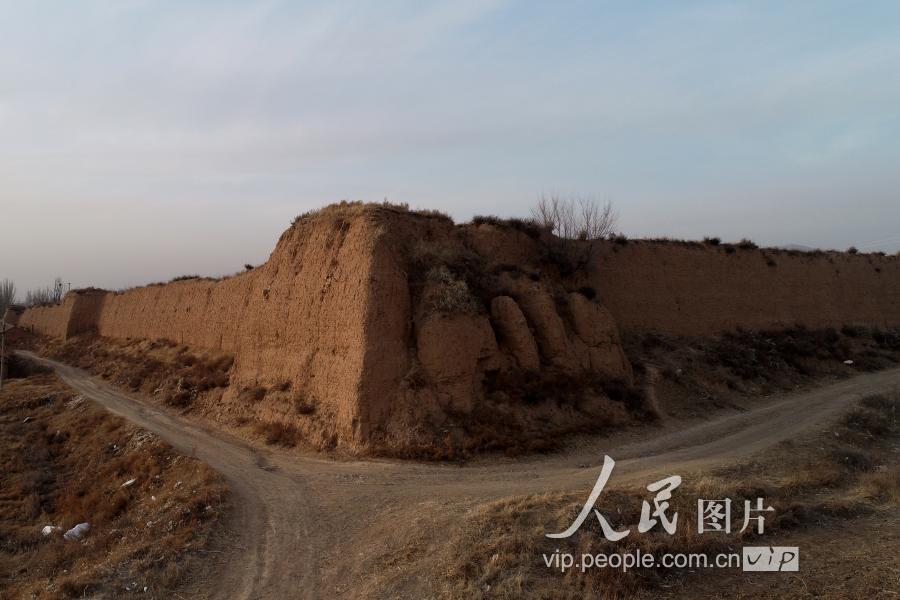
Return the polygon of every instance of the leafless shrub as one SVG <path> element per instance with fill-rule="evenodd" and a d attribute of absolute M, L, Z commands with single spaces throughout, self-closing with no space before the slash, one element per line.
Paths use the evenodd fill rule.
<path fill-rule="evenodd" d="M 294 407 L 297 414 L 308 415 L 315 412 L 316 406 L 314 402 L 309 399 L 302 393 L 297 393 L 293 400 Z"/>
<path fill-rule="evenodd" d="M 617 236 L 624 237 L 614 231 L 619 217 L 610 202 L 599 204 L 591 198 L 564 198 L 556 195 L 546 196 L 542 195 L 532 209 L 532 222 L 555 236 L 546 243 L 549 260 L 556 264 L 562 274 L 571 274 L 584 269 L 592 260 L 597 246 L 596 241 L 604 239 L 613 239 Z M 578 240 L 588 243 L 570 244 L 564 240 Z"/>
<path fill-rule="evenodd" d="M 542 225 L 540 225 L 533 219 L 509 218 L 502 218 L 492 215 L 476 215 L 472 220 L 473 225 L 481 225 L 486 224 L 501 228 L 511 228 L 522 232 L 534 239 L 540 238 Z"/>
<path fill-rule="evenodd" d="M 618 221 L 618 215 L 610 202 L 599 203 L 593 199 L 542 195 L 532 209 L 532 219 L 539 225 L 561 238 L 588 240 L 603 239 L 613 234 Z"/>
<path fill-rule="evenodd" d="M 465 280 L 455 276 L 444 264 L 431 269 L 427 274 L 428 290 L 424 299 L 427 306 L 433 310 L 450 314 L 461 314 L 477 312 L 477 302 Z"/>
<path fill-rule="evenodd" d="M 15 354 L 12 354 L 7 357 L 6 362 L 8 369 L 7 375 L 10 379 L 19 378 L 25 378 L 36 374 L 51 373 L 51 369 L 45 367 L 34 361 Z"/>
<path fill-rule="evenodd" d="M 57 276 L 52 286 L 26 291 L 25 302 L 26 306 L 40 306 L 44 305 L 57 304 L 62 300 L 63 294 L 63 283 L 61 278 Z"/>
<path fill-rule="evenodd" d="M 300 437 L 300 433 L 294 426 L 278 421 L 274 422 L 261 422 L 257 424 L 255 428 L 257 433 L 265 438 L 266 443 L 270 445 L 277 445 L 289 447 L 295 447 Z"/>
<path fill-rule="evenodd" d="M 28 306 L 38 306 L 50 304 L 50 292 L 49 288 L 38 288 L 36 289 L 27 291 L 25 297 L 25 304 Z"/>
<path fill-rule="evenodd" d="M 266 396 L 267 392 L 266 388 L 265 388 L 260 385 L 257 384 L 242 388 L 238 393 L 238 399 L 245 403 L 256 403 L 262 400 Z"/>

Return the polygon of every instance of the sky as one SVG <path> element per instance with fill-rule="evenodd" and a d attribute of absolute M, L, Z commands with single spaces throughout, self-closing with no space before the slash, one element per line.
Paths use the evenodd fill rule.
<path fill-rule="evenodd" d="M 900 243 L 900 2 L 839 2 L 560 2 L 492 0 L 333 2 L 269 1 L 254 2 L 0 1 L 0 277 L 13 279 L 21 292 L 61 277 L 75 287 L 91 285 L 115 289 L 191 273 L 220 276 L 264 261 L 295 214 L 341 199 L 408 202 L 411 206 L 444 210 L 461 223 L 475 215 L 526 216 L 541 193 L 612 201 L 620 215 L 619 228 L 628 236 L 749 238 L 764 244 L 897 251 Z"/>

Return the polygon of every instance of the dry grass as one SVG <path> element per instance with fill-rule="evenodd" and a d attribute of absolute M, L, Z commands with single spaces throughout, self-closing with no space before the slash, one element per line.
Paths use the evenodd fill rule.
<path fill-rule="evenodd" d="M 45 339 L 42 352 L 56 359 L 94 372 L 115 384 L 131 390 L 161 397 L 170 407 L 189 408 L 200 394 L 213 390 L 228 388 L 233 358 L 227 354 L 209 351 L 192 351 L 186 346 L 166 340 L 116 340 L 86 336 L 82 336 L 63 342 Z"/>
<path fill-rule="evenodd" d="M 453 224 L 452 219 L 446 214 L 440 211 L 431 209 L 413 209 L 406 203 L 396 203 L 387 201 L 379 202 L 370 202 L 342 200 L 342 201 L 303 213 L 293 219 L 291 225 L 293 226 L 297 224 L 317 217 L 336 218 L 348 218 L 372 212 L 383 211 L 438 219 Z"/>
<path fill-rule="evenodd" d="M 309 415 L 314 413 L 316 409 L 316 404 L 304 395 L 298 392 L 299 393 L 294 394 L 293 401 L 294 410 L 297 414 L 304 415 Z"/>
<path fill-rule="evenodd" d="M 407 269 L 410 288 L 414 296 L 414 305 L 420 305 L 428 312 L 439 311 L 451 313 L 488 313 L 492 298 L 501 293 L 497 270 L 489 268 L 485 258 L 469 248 L 419 240 L 409 248 Z"/>
<path fill-rule="evenodd" d="M 257 424 L 255 428 L 257 434 L 264 438 L 266 443 L 272 445 L 278 445 L 288 447 L 292 447 L 296 446 L 301 436 L 297 428 L 281 421 L 263 422 Z"/>
<path fill-rule="evenodd" d="M 118 597 L 127 594 L 126 586 L 146 598 L 170 598 L 184 575 L 196 565 L 196 552 L 205 546 L 209 535 L 222 515 L 227 490 L 218 475 L 202 463 L 180 456 L 155 436 L 109 414 L 77 396 L 51 374 L 37 374 L 9 381 L 0 395 L 0 465 L 0 597 Z M 44 538 L 40 529 L 46 525 L 60 526 L 64 531 L 81 522 L 90 522 L 91 530 L 83 542 L 65 542 L 59 532 Z M 122 487 L 123 482 L 136 477 L 134 485 Z"/>
<path fill-rule="evenodd" d="M 658 394 L 665 402 L 667 412 L 673 416 L 704 414 L 711 408 L 720 408 L 745 399 L 786 391 L 816 384 L 824 380 L 849 377 L 863 372 L 889 368 L 900 364 L 900 330 L 891 328 L 847 327 L 840 330 L 792 327 L 781 330 L 752 332 L 738 331 L 714 338 L 692 338 L 656 334 L 626 335 L 623 340 L 626 354 L 635 368 L 636 374 L 645 381 L 659 374 L 654 383 Z"/>
<path fill-rule="evenodd" d="M 472 218 L 472 224 L 476 226 L 487 225 L 503 229 L 510 228 L 521 232 L 533 239 L 539 239 L 545 231 L 545 230 L 532 219 L 510 218 L 503 218 L 492 215 L 478 215 Z"/>
<path fill-rule="evenodd" d="M 450 314 L 472 314 L 477 312 L 479 308 L 477 301 L 471 292 L 466 281 L 456 276 L 445 266 L 441 265 L 433 268 L 429 271 L 426 278 L 427 282 L 422 300 L 423 305 L 428 312 L 440 312 Z"/>
<path fill-rule="evenodd" d="M 547 369 L 539 373 L 522 371 L 492 374 L 486 381 L 486 396 L 466 413 L 448 413 L 450 425 L 436 430 L 433 437 L 416 443 L 374 448 L 375 454 L 408 459 L 445 461 L 465 461 L 480 453 L 501 452 L 510 458 L 524 454 L 554 452 L 561 449 L 579 434 L 596 434 L 614 430 L 627 425 L 654 421 L 658 416 L 641 389 L 617 380 L 610 380 L 590 373 L 566 374 Z M 415 385 L 416 374 L 407 374 L 407 385 Z"/>
<path fill-rule="evenodd" d="M 48 368 L 14 354 L 9 353 L 5 358 L 7 369 L 7 377 L 10 379 L 27 378 L 35 375 L 48 374 L 53 372 Z"/>
<path fill-rule="evenodd" d="M 564 530 L 580 510 L 587 490 L 506 499 L 474 507 L 451 541 L 442 596 L 457 598 L 586 598 L 625 598 L 639 592 L 651 596 L 690 574 L 688 570 L 636 569 L 626 572 L 610 569 L 570 569 L 565 573 L 546 567 L 541 556 L 559 550 L 576 554 L 619 553 L 638 550 L 658 556 L 670 552 L 713 554 L 732 550 L 745 542 L 764 544 L 773 536 L 814 535 L 821 527 L 876 513 L 895 514 L 900 504 L 900 458 L 895 450 L 900 439 L 900 395 L 869 397 L 830 430 L 811 438 L 779 447 L 759 457 L 756 461 L 696 478 L 685 475 L 683 484 L 675 490 L 669 514 L 679 511 L 678 527 L 674 536 L 655 530 L 637 535 L 641 503 L 649 494 L 641 489 L 605 489 L 597 506 L 618 530 L 629 528 L 633 533 L 620 542 L 606 542 L 595 519 L 589 519 L 575 535 L 565 540 L 547 539 L 544 533 Z M 734 506 L 732 532 L 740 531 L 743 501 L 762 497 L 775 509 L 761 538 L 754 532 L 723 534 L 698 534 L 696 528 L 696 498 L 731 498 Z"/>
<path fill-rule="evenodd" d="M 248 403 L 257 403 L 261 401 L 266 397 L 267 389 L 259 384 L 255 384 L 253 385 L 241 388 L 238 394 L 238 398 L 241 402 Z"/>
<path fill-rule="evenodd" d="M 334 418 L 325 411 L 321 411 L 316 399 L 295 388 L 291 380 L 285 379 L 264 382 L 232 380 L 233 357 L 216 350 L 195 348 L 165 340 L 127 340 L 86 336 L 80 336 L 64 342 L 42 337 L 36 343 L 38 353 L 77 366 L 102 377 L 115 385 L 139 392 L 169 407 L 207 418 L 239 435 L 253 439 L 262 438 L 266 443 L 287 446 L 300 446 L 317 451 L 331 451 L 335 449 Z M 222 407 L 227 404 L 236 410 L 223 411 Z"/>

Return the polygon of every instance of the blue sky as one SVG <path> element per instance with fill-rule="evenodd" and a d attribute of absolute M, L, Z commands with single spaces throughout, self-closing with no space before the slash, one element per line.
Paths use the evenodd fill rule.
<path fill-rule="evenodd" d="M 21 289 L 48 283 L 58 274 L 75 285 L 126 286 L 188 273 L 221 274 L 263 261 L 294 214 L 338 199 L 393 200 L 447 211 L 460 222 L 476 214 L 524 215 L 540 193 L 589 196 L 615 203 L 628 236 L 751 238 L 761 243 L 900 250 L 900 4 L 893 2 L 515 2 L 509 1 L 381 2 L 9 2 L 0 0 L 0 277 L 12 277 Z"/>

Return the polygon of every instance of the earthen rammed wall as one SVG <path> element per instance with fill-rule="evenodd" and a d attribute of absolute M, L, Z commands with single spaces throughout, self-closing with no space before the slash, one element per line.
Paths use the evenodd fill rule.
<path fill-rule="evenodd" d="M 625 244 L 603 243 L 589 267 L 588 280 L 597 291 L 601 301 L 613 314 L 622 331 L 657 331 L 685 335 L 709 335 L 738 328 L 751 329 L 782 328 L 799 324 L 812 328 L 837 327 L 846 324 L 893 326 L 900 324 L 900 259 L 896 256 L 838 253 L 805 253 L 706 245 L 634 241 Z"/>
<path fill-rule="evenodd" d="M 369 350 L 365 330 L 380 281 L 370 273 L 381 233 L 374 221 L 361 217 L 350 222 L 341 219 L 301 223 L 284 232 L 268 262 L 254 270 L 221 280 L 192 279 L 138 288 L 119 293 L 89 294 L 69 293 L 60 305 L 27 309 L 18 324 L 49 336 L 62 338 L 92 330 L 103 337 L 167 339 L 191 346 L 222 350 L 235 356 L 236 381 L 269 384 L 289 380 L 332 415 L 349 438 L 364 437 L 369 419 L 365 407 L 357 401 L 363 381 L 363 365 Z"/>
<path fill-rule="evenodd" d="M 190 279 L 120 292 L 71 292 L 59 306 L 30 308 L 19 317 L 19 325 L 59 339 L 89 332 L 112 338 L 167 339 L 193 347 L 220 350 L 234 356 L 233 385 L 290 383 L 292 392 L 315 404 L 317 413 L 334 421 L 338 445 L 354 446 L 376 437 L 390 439 L 391 423 L 441 423 L 472 410 L 489 392 L 486 385 L 499 373 L 554 372 L 572 375 L 587 371 L 630 381 L 631 368 L 622 350 L 618 332 L 656 331 L 684 335 L 710 335 L 737 328 L 757 329 L 801 325 L 813 328 L 858 324 L 900 325 L 900 258 L 836 253 L 804 254 L 702 244 L 639 241 L 595 243 L 588 255 L 584 243 L 554 240 L 522 228 L 490 224 L 455 226 L 447 219 L 380 208 L 337 208 L 300 220 L 283 234 L 267 263 L 225 280 Z M 445 274 L 467 282 L 479 308 L 451 309 L 430 306 L 428 302 L 459 289 Z M 582 259 L 573 271 L 567 252 Z M 298 417 L 286 413 L 271 417 L 287 420 Z"/>

